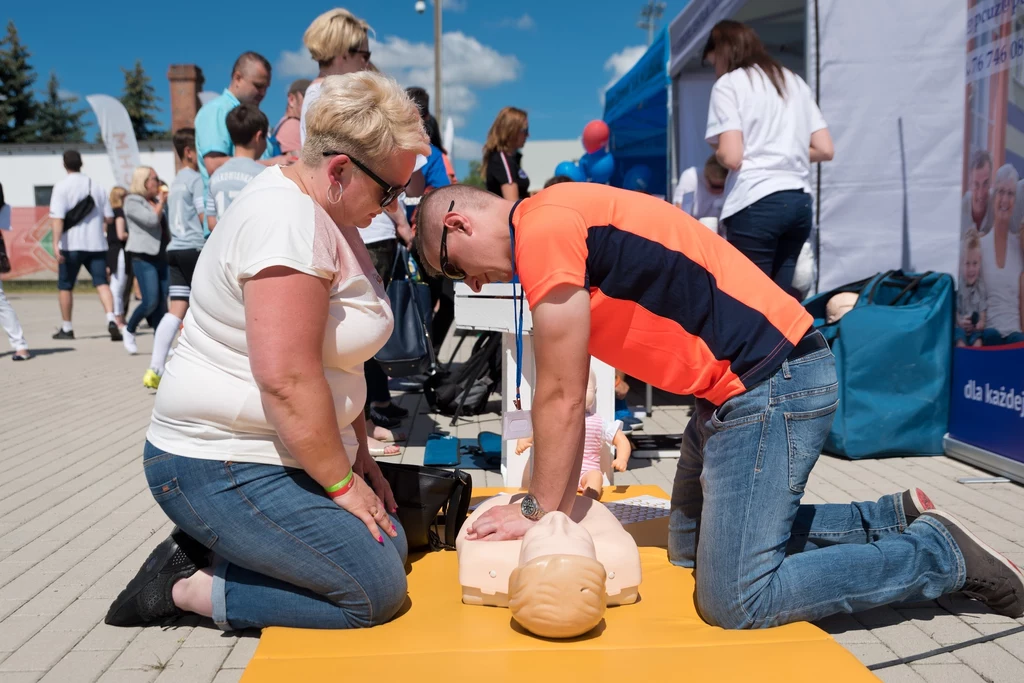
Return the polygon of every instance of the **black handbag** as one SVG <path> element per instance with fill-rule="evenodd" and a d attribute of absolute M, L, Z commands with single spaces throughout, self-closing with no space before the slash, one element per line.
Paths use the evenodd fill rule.
<path fill-rule="evenodd" d="M 389 377 L 406 377 L 423 374 L 436 364 L 433 347 L 429 332 L 430 290 L 426 283 L 414 281 L 409 275 L 407 263 L 408 252 L 404 246 L 398 246 L 392 272 L 392 278 L 387 290 L 394 317 L 394 329 L 389 339 L 374 357 Z"/>
<path fill-rule="evenodd" d="M 427 550 L 454 549 L 456 537 L 467 517 L 472 495 L 472 479 L 468 472 L 460 470 L 451 470 L 413 465 L 378 462 L 380 469 L 390 486 L 398 507 L 397 515 L 406 533 L 410 550 Z"/>
<path fill-rule="evenodd" d="M 0 233 L 0 274 L 5 274 L 11 272 L 12 268 L 6 249 L 2 233 Z"/>

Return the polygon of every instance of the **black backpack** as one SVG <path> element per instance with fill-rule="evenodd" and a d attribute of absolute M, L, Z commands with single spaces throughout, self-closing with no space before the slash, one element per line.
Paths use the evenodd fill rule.
<path fill-rule="evenodd" d="M 96 206 L 95 201 L 91 193 L 91 179 L 89 179 L 89 188 L 87 196 L 74 205 L 65 215 L 64 220 L 63 230 L 67 230 L 82 222 L 93 210 Z"/>
<path fill-rule="evenodd" d="M 468 415 L 477 415 L 485 412 L 490 394 L 500 388 L 501 374 L 501 333 L 489 332 L 481 335 L 475 343 L 467 361 L 454 372 L 441 368 L 424 383 L 424 394 L 433 411 L 441 414 L 453 416 L 453 425 L 459 416 Z"/>

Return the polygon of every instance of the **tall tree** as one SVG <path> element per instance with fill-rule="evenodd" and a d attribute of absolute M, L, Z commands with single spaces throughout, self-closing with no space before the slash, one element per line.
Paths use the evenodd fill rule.
<path fill-rule="evenodd" d="M 468 174 L 459 182 L 470 185 L 483 189 L 486 189 L 486 183 L 482 171 L 482 164 L 480 160 L 469 161 Z"/>
<path fill-rule="evenodd" d="M 13 20 L 7 23 L 7 33 L 0 41 L 0 142 L 26 142 L 35 139 L 35 129 L 33 122 L 36 112 L 36 104 L 32 89 L 36 76 L 28 62 L 30 53 L 21 41 Z"/>
<path fill-rule="evenodd" d="M 137 141 L 162 137 L 164 133 L 153 128 L 159 123 L 153 113 L 161 111 L 157 104 L 160 99 L 156 94 L 149 77 L 144 70 L 140 60 L 136 60 L 135 67 L 129 70 L 122 68 L 125 78 L 125 83 L 121 101 L 128 113 L 132 123 Z"/>
<path fill-rule="evenodd" d="M 84 141 L 84 130 L 81 120 L 85 112 L 73 106 L 78 98 L 73 96 L 65 98 L 61 96 L 58 79 L 52 71 L 47 86 L 47 94 L 42 103 L 38 105 L 36 120 L 39 141 L 46 142 L 79 142 Z"/>

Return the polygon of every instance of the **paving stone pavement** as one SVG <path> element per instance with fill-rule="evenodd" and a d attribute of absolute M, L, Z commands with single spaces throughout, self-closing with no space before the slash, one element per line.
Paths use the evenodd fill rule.
<path fill-rule="evenodd" d="M 0 355 L 0 512 L 0 682 L 121 683 L 148 682 L 227 683 L 239 680 L 258 643 L 258 632 L 223 634 L 208 620 L 187 617 L 168 627 L 123 630 L 101 623 L 108 605 L 172 526 L 149 495 L 139 460 L 155 393 L 141 386 L 152 342 L 151 330 L 141 331 L 138 356 L 130 356 L 107 336 L 103 316 L 95 295 L 75 293 L 75 341 L 51 340 L 60 319 L 54 294 L 9 294 L 37 358 L 25 363 L 12 363 L 6 345 Z M 885 682 L 1024 682 L 1024 632 L 960 648 L 959 644 L 1024 626 L 1024 620 L 1006 619 L 959 595 L 930 602 L 898 605 L 822 620 L 819 625 L 868 666 L 951 646 L 953 651 L 876 671 Z M 1013 484 L 960 485 L 956 478 L 985 474 L 948 458 L 902 458 L 853 462 L 822 456 L 812 474 L 803 500 L 816 503 L 872 499 L 913 486 L 924 487 L 936 504 L 970 523 L 980 537 L 1024 567 L 1024 487 Z M 396 399 L 416 416 L 409 424 L 409 447 L 391 461 L 422 463 L 425 437 L 436 428 L 449 429 L 447 418 L 429 415 L 421 395 L 409 394 Z M 669 491 L 676 461 L 633 460 L 615 483 L 657 484 Z M 689 417 L 687 405 L 658 406 L 647 422 L 648 432 L 680 433 Z M 465 421 L 451 431 L 469 438 L 482 430 L 501 431 L 496 414 Z M 501 485 L 498 473 L 473 471 L 477 487 Z M 446 359 L 454 339 L 450 338 L 441 356 Z"/>

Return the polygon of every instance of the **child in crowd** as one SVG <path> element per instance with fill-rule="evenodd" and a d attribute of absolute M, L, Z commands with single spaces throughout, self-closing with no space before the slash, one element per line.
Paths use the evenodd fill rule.
<path fill-rule="evenodd" d="M 589 376 L 586 396 L 585 433 L 583 463 L 578 486 L 578 492 L 599 500 L 603 489 L 603 475 L 601 467 L 601 451 L 606 443 L 614 446 L 616 450 L 612 466 L 615 471 L 621 472 L 625 471 L 631 454 L 631 444 L 623 432 L 620 421 L 606 422 L 596 411 L 596 397 L 597 391 L 595 374 L 592 369 Z M 516 447 L 516 455 L 521 454 L 533 445 L 533 437 L 518 439 Z"/>
<path fill-rule="evenodd" d="M 702 177 L 698 178 L 696 167 L 690 167 L 683 172 L 674 191 L 673 204 L 698 220 L 702 218 L 712 218 L 719 220 L 726 196 L 724 191 L 728 172 L 718 161 L 714 153 L 705 162 Z"/>
<path fill-rule="evenodd" d="M 982 337 L 986 322 L 986 300 L 987 294 L 981 274 L 981 265 L 982 261 L 980 240 L 977 231 L 971 230 L 966 235 L 963 243 L 959 286 L 957 294 L 957 326 L 955 330 L 956 345 L 960 347 L 972 346 L 977 347 L 982 346 Z"/>
<path fill-rule="evenodd" d="M 233 157 L 219 168 L 210 178 L 210 189 L 206 201 L 206 208 L 209 230 L 213 230 L 218 219 L 223 216 L 232 201 L 253 178 L 267 168 L 258 162 L 266 149 L 269 122 L 266 116 L 254 105 L 241 104 L 230 111 L 226 117 L 226 124 L 234 149 Z"/>

